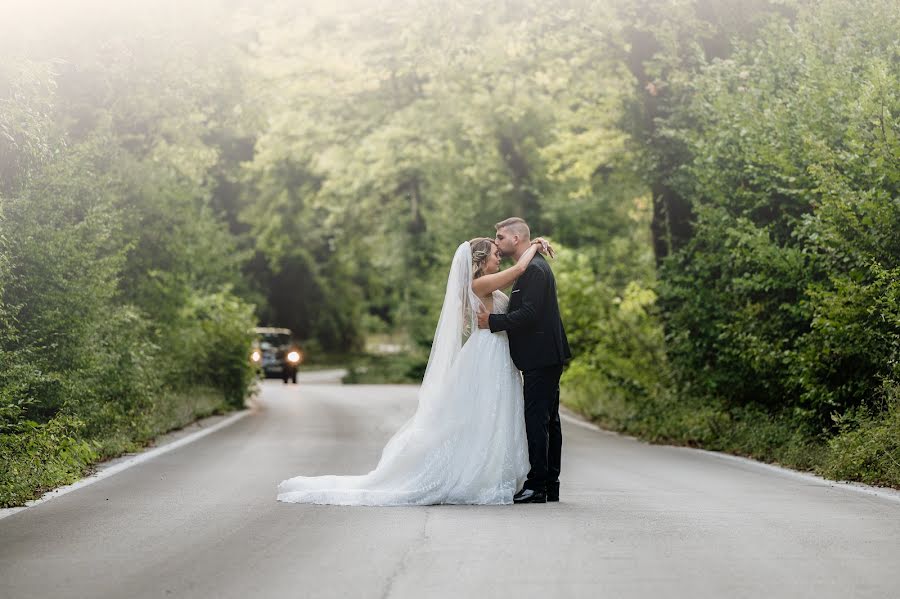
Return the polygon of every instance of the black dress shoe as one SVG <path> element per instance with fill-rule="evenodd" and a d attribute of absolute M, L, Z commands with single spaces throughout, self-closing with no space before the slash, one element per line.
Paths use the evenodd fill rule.
<path fill-rule="evenodd" d="M 547 496 L 545 491 L 538 491 L 531 489 L 524 488 L 514 496 L 513 500 L 515 504 L 534 503 L 547 503 Z"/>
<path fill-rule="evenodd" d="M 547 502 L 559 502 L 559 482 L 555 483 L 548 483 L 547 494 Z"/>

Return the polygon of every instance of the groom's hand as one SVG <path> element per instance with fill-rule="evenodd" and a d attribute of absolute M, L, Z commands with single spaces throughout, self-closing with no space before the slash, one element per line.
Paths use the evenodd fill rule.
<path fill-rule="evenodd" d="M 480 329 L 489 329 L 489 319 L 490 313 L 483 310 L 478 312 L 478 325 Z"/>

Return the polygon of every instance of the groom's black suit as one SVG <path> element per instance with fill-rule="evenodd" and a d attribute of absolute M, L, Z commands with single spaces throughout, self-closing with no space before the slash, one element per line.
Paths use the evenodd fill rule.
<path fill-rule="evenodd" d="M 555 279 L 548 262 L 538 253 L 513 286 L 507 314 L 490 314 L 489 325 L 492 332 L 507 331 L 512 361 L 523 373 L 526 430 L 531 468 L 524 487 L 537 491 L 547 490 L 551 495 L 558 494 L 562 438 L 559 414 L 559 381 L 564 363 L 572 358 L 559 311 Z"/>

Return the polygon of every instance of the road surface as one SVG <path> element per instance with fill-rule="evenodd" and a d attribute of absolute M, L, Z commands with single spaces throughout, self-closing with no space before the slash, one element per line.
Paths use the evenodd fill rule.
<path fill-rule="evenodd" d="M 873 495 L 710 453 L 647 444 L 564 422 L 562 502 L 544 505 L 353 508 L 276 503 L 276 483 L 295 474 L 365 473 L 375 465 L 384 442 L 415 409 L 415 386 L 342 386 L 328 381 L 328 373 L 301 373 L 299 386 L 266 381 L 252 414 L 218 431 L 93 483 L 0 520 L 0 596 L 4 598 L 113 597 L 295 598 L 300 597 L 422 598 L 427 597 L 586 597 L 756 597 L 900 597 L 900 501 L 889 495 Z"/>

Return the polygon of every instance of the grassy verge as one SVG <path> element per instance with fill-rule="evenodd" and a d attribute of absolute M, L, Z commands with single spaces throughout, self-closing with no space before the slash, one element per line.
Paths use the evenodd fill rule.
<path fill-rule="evenodd" d="M 166 393 L 155 398 L 152 409 L 112 420 L 112 424 L 100 435 L 88 438 L 84 436 L 84 423 L 77 418 L 59 415 L 44 423 L 25 421 L 14 431 L 0 435 L 0 507 L 20 506 L 54 488 L 74 482 L 91 472 L 97 463 L 126 453 L 140 450 L 162 434 L 178 429 L 206 416 L 228 412 L 234 409 L 226 401 L 221 391 L 206 387 L 198 387 L 187 391 Z"/>
<path fill-rule="evenodd" d="M 345 363 L 348 368 L 348 373 L 342 381 L 346 384 L 419 384 L 423 378 L 427 361 L 428 355 L 397 353 L 399 354 L 364 354 L 353 356 Z"/>
<path fill-rule="evenodd" d="M 844 415 L 836 431 L 813 430 L 799 416 L 788 413 L 772 414 L 749 408 L 728 408 L 660 393 L 657 398 L 640 401 L 620 399 L 614 400 L 600 388 L 593 388 L 588 380 L 570 381 L 568 385 L 564 379 L 561 398 L 564 404 L 603 428 L 624 433 L 655 443 L 696 447 L 743 456 L 800 470 L 812 472 L 833 480 L 853 481 L 900 489 L 900 402 L 895 400 L 878 413 L 857 413 Z"/>

